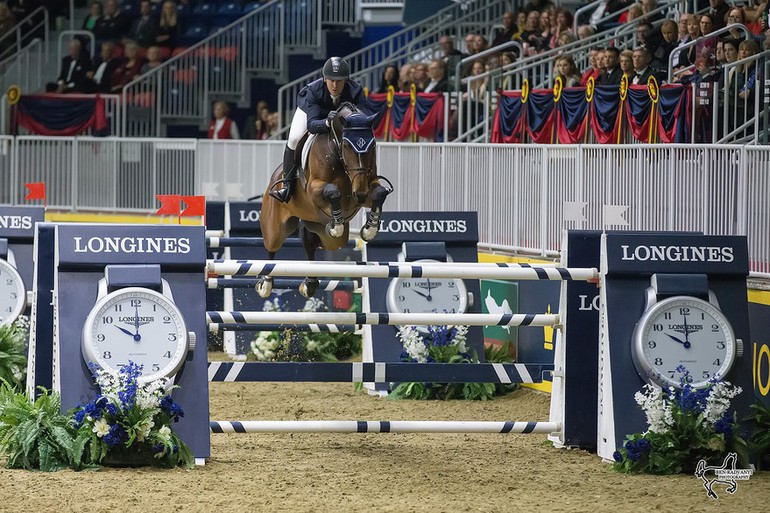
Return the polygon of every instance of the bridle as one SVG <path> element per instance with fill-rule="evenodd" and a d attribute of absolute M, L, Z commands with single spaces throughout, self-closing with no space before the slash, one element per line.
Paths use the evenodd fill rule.
<path fill-rule="evenodd" d="M 333 136 L 329 141 L 330 149 L 334 149 L 339 157 L 339 159 L 348 178 L 352 184 L 356 178 L 361 174 L 365 174 L 368 178 L 371 174 L 372 170 L 372 166 L 363 166 L 362 155 L 365 154 L 356 152 L 358 159 L 358 166 L 354 167 L 349 167 L 345 159 L 343 148 L 343 143 L 334 123 L 331 123 L 330 131 Z M 332 142 L 334 143 L 334 148 L 331 148 Z"/>

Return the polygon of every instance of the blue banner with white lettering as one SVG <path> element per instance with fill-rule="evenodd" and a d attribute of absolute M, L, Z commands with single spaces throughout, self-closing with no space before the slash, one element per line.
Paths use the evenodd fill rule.
<path fill-rule="evenodd" d="M 462 211 L 458 212 L 406 212 L 384 211 L 380 221 L 380 229 L 376 239 L 368 243 L 372 245 L 385 244 L 392 245 L 394 241 L 403 242 L 434 240 L 440 240 L 448 242 L 478 242 L 478 227 L 477 212 Z"/>
<path fill-rule="evenodd" d="M 35 223 L 40 222 L 44 222 L 45 212 L 44 207 L 32 206 L 2 206 L 0 209 L 0 237 L 13 240 L 17 239 L 30 241 L 34 239 Z"/>

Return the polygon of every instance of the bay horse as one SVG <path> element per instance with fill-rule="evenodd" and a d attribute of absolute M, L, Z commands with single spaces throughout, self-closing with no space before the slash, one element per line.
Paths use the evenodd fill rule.
<path fill-rule="evenodd" d="M 387 178 L 377 175 L 376 146 L 372 127 L 377 115 L 368 116 L 357 109 L 355 105 L 346 102 L 340 105 L 328 132 L 306 139 L 304 144 L 311 144 L 305 168 L 300 171 L 294 193 L 288 203 L 283 203 L 270 196 L 270 192 L 282 175 L 282 163 L 273 173 L 262 203 L 261 226 L 265 248 L 272 259 L 288 237 L 298 229 L 308 260 L 315 260 L 315 249 L 338 250 L 349 241 L 349 221 L 363 208 L 370 209 L 365 223 L 360 232 L 361 238 L 367 242 L 373 240 L 378 232 L 383 203 L 393 187 Z M 307 277 L 299 287 L 300 294 L 308 298 L 313 296 L 318 285 L 318 277 Z M 256 290 L 262 298 L 269 297 L 272 291 L 272 277 L 259 278 Z M 303 154 L 301 145 L 296 154 Z M 380 180 L 386 182 L 388 187 L 381 185 Z"/>

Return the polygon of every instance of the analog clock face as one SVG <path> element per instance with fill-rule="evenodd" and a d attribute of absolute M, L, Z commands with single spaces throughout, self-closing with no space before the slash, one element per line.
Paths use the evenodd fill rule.
<path fill-rule="evenodd" d="M 176 374 L 185 359 L 188 346 L 186 326 L 178 309 L 165 296 L 149 289 L 134 287 L 129 287 L 108 294 L 95 305 L 85 323 L 83 334 L 83 350 L 85 359 L 105 369 L 118 370 L 130 361 L 144 366 L 140 381 L 145 382 Z"/>
<path fill-rule="evenodd" d="M 682 366 L 689 371 L 688 383 L 695 388 L 705 387 L 712 379 L 724 377 L 735 360 L 736 344 L 731 326 L 722 312 L 710 303 L 694 297 L 678 296 L 663 300 L 650 308 L 640 320 L 634 333 L 633 358 L 638 370 L 643 379 L 654 382 L 662 386 L 682 387 L 682 375 L 676 368 Z"/>
<path fill-rule="evenodd" d="M 464 283 L 461 279 L 443 278 L 439 279 L 433 278 L 421 278 L 398 278 L 393 280 L 390 285 L 388 291 L 387 305 L 390 312 L 395 313 L 461 313 L 467 310 L 467 290 Z"/>
<path fill-rule="evenodd" d="M 5 325 L 13 323 L 18 316 L 22 313 L 26 302 L 26 290 L 22 279 L 14 267 L 5 260 L 0 260 L 0 325 Z"/>

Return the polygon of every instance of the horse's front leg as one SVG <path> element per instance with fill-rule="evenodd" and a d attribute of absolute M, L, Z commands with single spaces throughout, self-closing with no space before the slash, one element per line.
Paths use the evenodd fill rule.
<path fill-rule="evenodd" d="M 314 261 L 316 250 L 321 246 L 321 242 L 319 236 L 309 230 L 306 225 L 302 223 L 299 230 L 299 235 L 306 253 L 308 261 Z M 319 281 L 317 277 L 306 277 L 300 285 L 299 287 L 299 291 L 302 296 L 309 299 L 314 296 L 315 293 L 319 284 Z"/>
<path fill-rule="evenodd" d="M 361 237 L 364 241 L 368 242 L 374 239 L 378 233 L 381 214 L 382 212 L 382 206 L 387 196 L 392 191 L 378 184 L 372 188 L 370 195 L 371 201 L 371 209 L 367 215 L 367 219 L 360 232 Z"/>
<path fill-rule="evenodd" d="M 338 238 L 342 236 L 344 232 L 344 220 L 342 215 L 341 198 L 341 193 L 337 186 L 332 183 L 327 183 L 322 190 L 322 196 L 330 206 L 331 210 L 331 220 L 326 226 L 326 231 L 328 235 L 334 238 Z"/>

